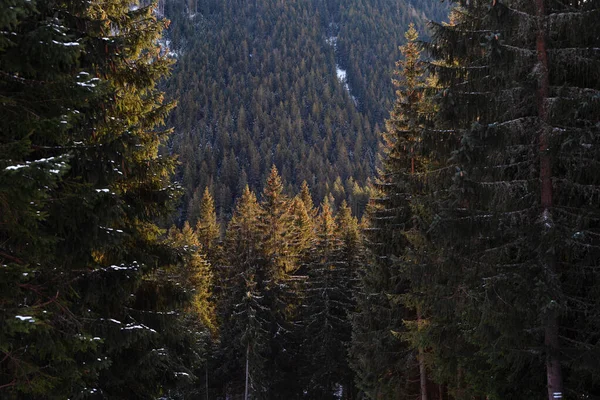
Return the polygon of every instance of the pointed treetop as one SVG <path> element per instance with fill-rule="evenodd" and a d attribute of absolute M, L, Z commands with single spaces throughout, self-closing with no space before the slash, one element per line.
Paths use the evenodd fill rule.
<path fill-rule="evenodd" d="M 356 246 L 360 241 L 360 233 L 359 224 L 357 218 L 353 216 L 351 210 L 348 206 L 345 200 L 344 200 L 341 205 L 337 214 L 336 218 L 337 228 L 339 233 L 339 237 L 344 241 L 347 246 Z"/>
<path fill-rule="evenodd" d="M 336 223 L 330 203 L 330 199 L 326 195 L 321 205 L 321 209 L 315 228 L 317 245 L 331 249 L 337 228 Z"/>
<path fill-rule="evenodd" d="M 254 217 L 258 212 L 260 206 L 259 205 L 256 196 L 250 189 L 248 185 L 244 189 L 243 193 L 237 201 L 234 210 L 233 215 L 230 221 L 230 225 L 239 222 L 239 220 L 249 217 Z"/>
<path fill-rule="evenodd" d="M 207 186 L 201 199 L 199 217 L 196 226 L 196 233 L 204 252 L 208 259 L 212 262 L 217 248 L 220 237 L 220 226 L 217 220 L 217 218 L 214 200 Z"/>
<path fill-rule="evenodd" d="M 321 204 L 321 210 L 319 216 L 323 219 L 333 218 L 333 203 L 332 198 L 330 193 L 329 195 L 325 196 Z"/>
<path fill-rule="evenodd" d="M 242 194 L 238 202 L 236 209 L 240 209 L 240 206 L 249 204 L 254 203 L 258 203 L 257 200 L 256 196 L 253 191 L 251 191 L 248 185 L 246 185 Z"/>
<path fill-rule="evenodd" d="M 414 42 L 419 39 L 417 38 L 419 37 L 418 33 L 415 28 L 414 23 L 410 23 L 409 28 L 405 33 L 404 35 L 408 42 Z"/>
<path fill-rule="evenodd" d="M 346 200 L 343 200 L 338 211 L 337 217 L 339 221 L 348 221 L 352 219 L 353 217 L 350 209 L 347 204 Z"/>
<path fill-rule="evenodd" d="M 208 187 L 206 187 L 203 194 L 201 201 L 200 210 L 200 219 L 205 221 L 213 218 L 213 214 L 216 219 L 216 212 L 215 207 L 214 200 L 210 192 Z"/>
<path fill-rule="evenodd" d="M 292 220 L 290 240 L 295 254 L 298 255 L 307 249 L 308 249 L 313 232 L 314 225 L 314 215 L 311 215 L 307 210 L 303 200 L 299 194 L 292 201 L 290 212 Z"/>
<path fill-rule="evenodd" d="M 311 196 L 309 187 L 306 181 L 304 179 L 301 186 L 301 190 L 299 195 L 306 209 L 306 211 L 310 213 L 310 211 L 314 208 L 314 204 Z"/>
<path fill-rule="evenodd" d="M 274 189 L 279 191 L 280 193 L 283 188 L 283 184 L 277 168 L 274 163 L 273 164 L 266 182 L 266 188 Z"/>
<path fill-rule="evenodd" d="M 300 195 L 293 198 L 291 203 L 290 212 L 293 223 L 293 228 L 296 229 L 307 229 L 311 231 L 314 220 L 313 221 L 314 214 L 311 214 L 307 209 L 303 200 Z"/>
<path fill-rule="evenodd" d="M 283 189 L 283 185 L 282 180 L 275 165 L 272 165 L 270 173 L 268 177 L 263 191 L 262 198 L 264 206 L 267 210 L 273 211 L 281 206 L 284 201 L 284 197 L 282 195 Z"/>

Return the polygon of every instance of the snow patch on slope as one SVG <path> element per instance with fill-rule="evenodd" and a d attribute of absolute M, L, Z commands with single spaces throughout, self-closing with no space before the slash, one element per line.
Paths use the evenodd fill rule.
<path fill-rule="evenodd" d="M 344 69 L 336 62 L 336 74 L 338 79 L 342 85 L 353 101 L 356 107 L 359 104 L 356 97 L 352 95 L 350 87 L 347 80 L 347 71 Z M 334 52 L 337 52 L 337 40 L 338 40 L 337 36 L 329 36 L 326 40 L 327 43 L 334 48 Z"/>

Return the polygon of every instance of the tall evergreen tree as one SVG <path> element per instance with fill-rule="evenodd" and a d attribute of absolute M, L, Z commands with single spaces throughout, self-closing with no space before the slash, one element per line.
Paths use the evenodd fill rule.
<path fill-rule="evenodd" d="M 339 367 L 344 358 L 345 353 L 343 345 L 338 339 L 337 335 L 343 335 L 340 324 L 344 319 L 344 310 L 336 304 L 341 300 L 335 280 L 337 276 L 334 271 L 337 267 L 335 259 L 339 244 L 336 235 L 336 224 L 330 205 L 325 201 L 322 205 L 315 228 L 315 234 L 311 251 L 310 262 L 307 269 L 308 276 L 304 324 L 306 329 L 304 349 L 307 358 L 305 362 L 308 378 L 306 391 L 308 398 L 333 399 L 336 386 L 341 384 L 340 380 Z"/>
<path fill-rule="evenodd" d="M 267 287 L 266 300 L 270 313 L 270 352 L 272 361 L 267 368 L 268 380 L 270 384 L 269 393 L 270 399 L 281 395 L 293 399 L 300 391 L 299 385 L 292 385 L 296 371 L 294 360 L 297 355 L 297 337 L 294 332 L 295 307 L 298 303 L 296 290 L 297 283 L 294 279 L 290 279 L 290 273 L 296 269 L 298 252 L 302 249 L 293 245 L 294 238 L 298 238 L 294 231 L 294 216 L 291 212 L 292 201 L 283 193 L 283 183 L 276 167 L 273 165 L 264 187 L 261 204 L 263 211 L 260 218 L 261 240 L 261 250 L 269 271 L 269 275 L 264 283 Z"/>
<path fill-rule="evenodd" d="M 264 398 L 268 393 L 269 384 L 265 376 L 266 360 L 269 355 L 270 331 L 270 310 L 266 303 L 265 295 L 267 291 L 266 283 L 270 280 L 269 272 L 260 248 L 261 233 L 258 222 L 262 211 L 255 196 L 247 186 L 238 202 L 233 216 L 226 231 L 225 246 L 228 250 L 223 255 L 224 264 L 221 270 L 224 294 L 220 304 L 221 350 L 223 380 L 227 386 L 225 389 L 226 395 L 238 395 L 245 391 L 255 398 Z"/>
<path fill-rule="evenodd" d="M 261 228 L 264 236 L 262 244 L 262 249 L 266 258 L 274 270 L 274 275 L 282 277 L 293 267 L 288 246 L 287 238 L 290 233 L 290 215 L 289 213 L 290 201 L 283 192 L 283 183 L 276 167 L 273 165 L 264 187 L 261 204 L 263 211 L 261 218 Z"/>
<path fill-rule="evenodd" d="M 62 398 L 92 395 L 115 398 L 149 398 L 181 383 L 194 356 L 183 355 L 196 344 L 182 327 L 178 309 L 190 299 L 171 279 L 161 279 L 184 265 L 152 221 L 167 214 L 178 189 L 167 181 L 175 165 L 171 158 L 158 156 L 158 149 L 170 131 L 156 129 L 173 105 L 165 103 L 155 83 L 167 73 L 171 61 L 161 56 L 155 45 L 166 23 L 157 19 L 150 7 L 132 7 L 129 1 L 94 3 L 79 1 L 10 1 L 2 3 L 0 51 L 0 87 L 3 115 L 0 142 L 0 231 L 2 270 L 0 392 L 7 398 Z"/>
<path fill-rule="evenodd" d="M 314 204 L 310 191 L 310 189 L 306 181 L 303 181 L 301 187 L 300 193 L 299 195 L 302 201 L 307 212 L 311 215 L 314 213 Z"/>
<path fill-rule="evenodd" d="M 356 395 L 353 383 L 353 375 L 348 363 L 347 350 L 351 336 L 350 313 L 354 309 L 353 292 L 355 281 L 355 270 L 358 266 L 361 250 L 360 236 L 356 219 L 351 216 L 349 209 L 344 202 L 336 219 L 327 201 L 324 201 L 315 225 L 315 232 L 306 270 L 307 276 L 303 314 L 304 338 L 303 350 L 305 389 L 307 398 L 330 399 L 340 398 L 351 399 Z"/>
<path fill-rule="evenodd" d="M 462 351 L 458 354 L 440 352 L 436 368 L 445 372 L 444 380 L 453 385 L 456 398 L 478 395 L 492 399 L 521 398 L 558 398 L 598 396 L 597 364 L 591 361 L 599 351 L 593 332 L 597 331 L 597 274 L 592 266 L 598 258 L 598 224 L 600 213 L 595 198 L 598 188 L 598 177 L 590 172 L 598 162 L 598 65 L 598 2 L 535 1 L 461 2 L 450 25 L 437 25 L 431 50 L 435 60 L 432 67 L 445 89 L 440 97 L 438 128 L 429 135 L 439 143 L 435 147 L 440 163 L 450 158 L 452 169 L 446 172 L 447 187 L 430 189 L 429 195 L 438 215 L 428 232 L 439 253 L 438 268 L 432 271 L 427 310 L 439 326 L 437 338 L 452 337 Z"/>
<path fill-rule="evenodd" d="M 314 233 L 314 222 L 310 214 L 314 211 L 311 209 L 307 210 L 305 203 L 300 196 L 302 193 L 293 199 L 290 207 L 291 225 L 288 243 L 289 241 L 290 252 L 293 256 L 293 267 L 294 272 L 300 270 L 305 264 L 311 249 L 311 243 Z"/>
<path fill-rule="evenodd" d="M 339 242 L 339 248 L 336 256 L 337 272 L 335 283 L 339 292 L 338 305 L 343 311 L 338 335 L 341 345 L 344 349 L 344 357 L 340 360 L 339 367 L 340 386 L 342 390 L 342 399 L 355 399 L 357 390 L 354 381 L 354 374 L 351 368 L 348 352 L 351 344 L 352 330 L 352 315 L 356 311 L 355 292 L 359 284 L 358 279 L 358 269 L 364 264 L 365 258 L 362 238 L 357 218 L 353 214 L 344 200 L 336 216 L 336 236 Z"/>
<path fill-rule="evenodd" d="M 219 243 L 221 235 L 221 231 L 216 212 L 213 198 L 208 188 L 205 188 L 200 204 L 199 211 L 199 217 L 196 226 L 196 233 L 203 252 L 212 264 L 216 264 L 220 252 Z"/>
<path fill-rule="evenodd" d="M 382 167 L 375 185 L 378 192 L 373 199 L 368 217 L 367 240 L 372 256 L 370 265 L 362 271 L 362 291 L 357 295 L 358 309 L 354 322 L 352 354 L 360 388 L 371 398 L 406 398 L 420 394 L 423 400 L 427 399 L 427 381 L 422 352 L 402 340 L 408 329 L 404 322 L 416 319 L 417 315 L 412 304 L 407 304 L 403 301 L 411 288 L 405 265 L 411 244 L 408 232 L 413 228 L 415 215 L 414 208 L 418 186 L 416 176 L 424 167 L 424 159 L 419 156 L 422 131 L 429 115 L 424 96 L 425 83 L 424 70 L 420 57 L 417 31 L 411 26 L 405 35 L 407 43 L 400 47 L 403 59 L 397 62 L 398 79 L 394 81 L 397 97 L 383 136 L 384 142 Z M 413 381 L 420 381 L 420 386 L 413 385 Z"/>

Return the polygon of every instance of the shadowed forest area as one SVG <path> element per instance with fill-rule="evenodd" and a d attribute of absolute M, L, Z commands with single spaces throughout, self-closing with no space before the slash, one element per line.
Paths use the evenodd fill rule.
<path fill-rule="evenodd" d="M 30 399 L 413 400 L 600 399 L 600 156 L 600 2 L 593 0 L 477 0 L 444 2 L 419 0 L 161 0 L 157 2 L 122 0 L 0 0 L 0 399 Z"/>

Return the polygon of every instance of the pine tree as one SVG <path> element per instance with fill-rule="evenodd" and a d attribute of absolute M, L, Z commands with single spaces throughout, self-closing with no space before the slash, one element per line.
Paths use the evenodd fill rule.
<path fill-rule="evenodd" d="M 219 244 L 221 232 L 220 231 L 220 226 L 218 222 L 213 198 L 208 188 L 205 188 L 200 204 L 199 211 L 199 217 L 196 226 L 196 233 L 203 252 L 212 264 L 216 264 L 220 251 Z"/>
<path fill-rule="evenodd" d="M 445 88 L 440 97 L 438 128 L 430 134 L 445 146 L 435 146 L 438 160 L 451 159 L 452 173 L 446 173 L 447 186 L 430 190 L 429 197 L 438 213 L 437 221 L 429 229 L 430 237 L 439 251 L 439 264 L 427 302 L 437 324 L 448 327 L 437 332 L 439 338 L 451 334 L 460 354 L 439 352 L 436 369 L 443 371 L 445 381 L 452 384 L 457 398 L 477 395 L 491 398 L 536 398 L 547 391 L 547 399 L 598 395 L 597 365 L 582 360 L 599 351 L 590 333 L 596 330 L 597 292 L 588 283 L 598 278 L 588 267 L 591 260 L 597 258 L 598 208 L 593 205 L 599 179 L 589 172 L 598 160 L 598 67 L 598 27 L 594 20 L 600 11 L 596 2 L 537 2 L 461 2 L 450 25 L 436 27 L 431 51 L 435 59 L 432 68 Z M 444 298 L 447 307 L 438 308 Z M 442 191 L 450 194 L 439 198 Z"/>
<path fill-rule="evenodd" d="M 270 279 L 269 272 L 260 248 L 261 232 L 258 226 L 259 217 L 262 211 L 254 194 L 246 187 L 238 202 L 233 216 L 226 231 L 225 242 L 224 264 L 221 270 L 224 294 L 219 305 L 223 367 L 224 381 L 230 385 L 225 392 L 232 395 L 248 390 L 252 398 L 264 398 L 268 392 L 269 385 L 265 377 L 266 360 L 269 355 L 270 311 L 267 305 L 265 296 L 267 289 L 266 284 Z M 242 373 L 245 369 L 246 381 Z"/>
<path fill-rule="evenodd" d="M 273 165 L 264 187 L 261 204 L 263 211 L 261 218 L 261 229 L 264 236 L 262 244 L 262 248 L 264 255 L 274 270 L 275 276 L 284 277 L 287 272 L 293 268 L 287 241 L 287 237 L 290 231 L 289 200 L 283 193 L 283 184 L 278 172 L 277 168 Z"/>
<path fill-rule="evenodd" d="M 337 267 L 335 260 L 339 246 L 337 237 L 335 220 L 328 202 L 324 200 L 315 228 L 315 235 L 311 252 L 310 263 L 307 268 L 308 278 L 306 292 L 306 304 L 304 319 L 305 332 L 304 336 L 306 341 L 303 347 L 308 358 L 305 362 L 308 378 L 306 391 L 309 398 L 333 399 L 336 388 L 342 378 L 339 374 L 339 362 L 344 359 L 344 348 L 337 335 L 343 335 L 344 310 L 335 303 L 341 301 L 336 280 L 337 275 L 334 271 Z"/>
<path fill-rule="evenodd" d="M 174 167 L 174 159 L 158 156 L 158 149 L 170 131 L 156 129 L 174 105 L 165 103 L 155 83 L 167 73 L 171 61 L 160 57 L 154 44 L 167 23 L 154 17 L 151 7 L 130 8 L 130 3 L 116 0 L 100 4 L 79 1 L 9 2 L 10 8 L 3 3 L 0 90 L 3 99 L 2 135 L 0 139 L 1 254 L 3 269 L 2 311 L 0 386 L 7 398 L 65 398 L 96 394 L 116 398 L 149 398 L 184 382 L 186 370 L 199 354 L 181 356 L 197 344 L 181 327 L 177 310 L 190 299 L 169 280 L 162 280 L 180 259 L 152 221 L 167 214 L 178 190 L 168 182 Z M 165 349 L 160 355 L 152 350 Z"/>
<path fill-rule="evenodd" d="M 298 304 L 297 295 L 297 288 L 298 282 L 290 277 L 290 273 L 297 269 L 297 252 L 301 249 L 294 246 L 293 240 L 299 236 L 294 233 L 294 217 L 291 213 L 291 201 L 283 192 L 283 183 L 274 164 L 263 188 L 261 205 L 263 212 L 260 219 L 261 239 L 261 251 L 266 262 L 269 274 L 264 283 L 267 287 L 266 302 L 269 308 L 270 318 L 270 348 L 271 362 L 266 371 L 270 385 L 269 394 L 291 398 L 295 397 L 300 390 L 299 385 L 293 385 L 296 372 L 295 359 L 297 355 L 297 336 L 294 331 L 295 308 Z"/>
<path fill-rule="evenodd" d="M 306 181 L 303 181 L 301 186 L 301 190 L 299 195 L 303 202 L 306 210 L 309 214 L 309 215 L 313 215 L 314 211 L 314 203 L 311 196 L 310 189 Z"/>
<path fill-rule="evenodd" d="M 383 135 L 384 142 L 382 167 L 375 185 L 377 192 L 368 213 L 369 226 L 366 231 L 367 243 L 372 255 L 368 268 L 362 271 L 362 290 L 357 296 L 358 312 L 355 316 L 353 328 L 353 347 L 354 367 L 357 373 L 359 386 L 372 398 L 384 397 L 405 398 L 419 394 L 422 400 L 427 399 L 427 380 L 422 347 L 413 348 L 403 340 L 408 332 L 406 322 L 420 317 L 411 304 L 407 304 L 404 300 L 411 290 L 411 283 L 406 272 L 406 261 L 410 262 L 408 254 L 411 247 L 409 231 L 413 229 L 418 196 L 418 179 L 416 174 L 424 169 L 424 158 L 420 155 L 421 133 L 429 115 L 426 105 L 424 68 L 421 61 L 417 33 L 412 24 L 405 35 L 407 43 L 399 48 L 404 58 L 396 63 L 398 79 L 393 82 L 396 89 L 397 98 Z M 419 387 L 412 384 L 415 380 L 420 382 Z M 391 357 L 382 354 L 396 354 Z"/>
<path fill-rule="evenodd" d="M 336 217 L 336 235 L 340 246 L 336 258 L 338 271 L 335 284 L 339 289 L 339 305 L 344 311 L 341 317 L 342 323 L 337 333 L 344 350 L 344 356 L 339 365 L 339 375 L 343 398 L 352 399 L 356 397 L 356 391 L 354 380 L 354 374 L 351 368 L 347 350 L 350 346 L 352 331 L 351 318 L 356 309 L 354 294 L 358 286 L 358 270 L 364 263 L 365 257 L 362 238 L 357 219 L 351 212 L 345 201 L 343 201 Z"/>

